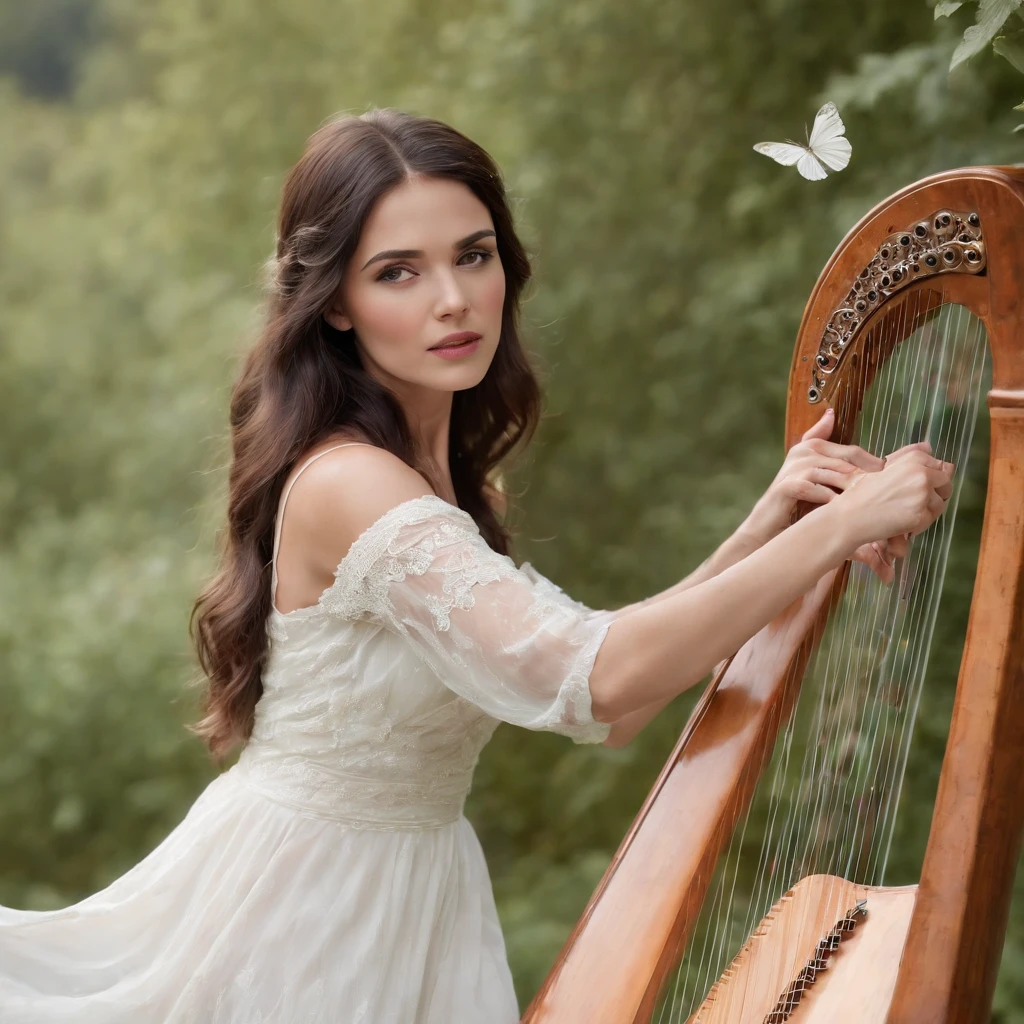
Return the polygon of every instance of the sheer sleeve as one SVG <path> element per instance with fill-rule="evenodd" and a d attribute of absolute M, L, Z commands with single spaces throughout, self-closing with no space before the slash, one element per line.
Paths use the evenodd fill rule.
<path fill-rule="evenodd" d="M 520 567 L 520 571 L 539 589 L 543 591 L 554 601 L 577 610 L 587 621 L 599 623 L 611 622 L 618 614 L 618 610 L 596 610 L 574 599 L 552 581 L 543 575 L 529 562 L 523 562 Z"/>
<path fill-rule="evenodd" d="M 588 678 L 611 621 L 574 601 L 527 564 L 525 571 L 487 545 L 471 515 L 435 495 L 426 495 L 391 508 L 358 538 L 340 565 L 328 608 L 347 617 L 372 619 L 403 637 L 449 688 L 495 718 L 531 729 L 559 732 L 579 742 L 603 742 L 611 725 L 593 720 Z"/>

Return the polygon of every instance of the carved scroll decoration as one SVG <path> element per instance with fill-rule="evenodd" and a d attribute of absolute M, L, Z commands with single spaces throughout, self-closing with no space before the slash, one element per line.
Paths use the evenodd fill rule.
<path fill-rule="evenodd" d="M 980 218 L 977 213 L 942 209 L 905 230 L 887 236 L 872 259 L 859 274 L 842 305 L 833 311 L 825 327 L 813 369 L 808 398 L 811 404 L 821 401 L 857 334 L 874 311 L 891 296 L 918 279 L 949 273 L 979 274 L 987 265 Z"/>

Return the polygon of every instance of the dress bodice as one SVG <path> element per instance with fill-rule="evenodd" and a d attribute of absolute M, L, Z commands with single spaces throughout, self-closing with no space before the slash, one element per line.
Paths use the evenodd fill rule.
<path fill-rule="evenodd" d="M 375 623 L 340 619 L 326 614 L 301 617 L 291 622 L 272 611 L 269 656 L 263 679 L 264 692 L 257 706 L 253 733 L 239 760 L 251 783 L 269 796 L 313 814 L 340 819 L 355 827 L 408 829 L 439 826 L 458 819 L 470 787 L 478 755 L 500 722 L 447 688 L 402 638 Z"/>
<path fill-rule="evenodd" d="M 430 493 L 389 508 L 355 540 L 317 604 L 284 614 L 273 607 L 267 622 L 268 651 L 253 731 L 236 767 L 248 783 L 269 797 L 308 813 L 374 829 L 436 828 L 459 818 L 480 752 L 500 721 L 565 733 L 581 743 L 605 739 L 610 726 L 594 721 L 590 712 L 589 673 L 614 613 L 594 611 L 573 600 L 526 562 L 520 567 L 488 546 L 469 513 Z M 286 490 L 275 535 L 271 593 L 276 594 L 276 557 Z"/>

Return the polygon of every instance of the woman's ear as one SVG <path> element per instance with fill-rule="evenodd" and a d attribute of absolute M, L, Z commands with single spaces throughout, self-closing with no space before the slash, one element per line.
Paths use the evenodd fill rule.
<path fill-rule="evenodd" d="M 335 305 L 324 313 L 324 317 L 331 326 L 340 331 L 347 331 L 352 329 L 353 325 L 351 321 L 342 311 L 340 305 Z"/>

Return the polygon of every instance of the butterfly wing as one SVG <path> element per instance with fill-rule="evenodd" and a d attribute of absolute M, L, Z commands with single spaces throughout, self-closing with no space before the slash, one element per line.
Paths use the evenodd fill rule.
<path fill-rule="evenodd" d="M 848 164 L 852 154 L 852 146 L 844 136 L 845 126 L 834 104 L 828 101 L 818 111 L 809 137 L 808 148 L 821 162 L 834 171 L 843 170 Z"/>
<path fill-rule="evenodd" d="M 844 136 L 845 126 L 834 103 L 827 102 L 818 111 L 806 146 L 788 142 L 784 143 L 766 142 L 755 144 L 753 148 L 758 152 L 768 156 L 784 166 L 796 165 L 798 172 L 807 180 L 821 180 L 828 176 L 826 168 L 836 171 L 844 169 L 848 164 L 852 155 L 852 146 Z"/>
<path fill-rule="evenodd" d="M 807 147 L 795 143 L 761 142 L 753 146 L 755 151 L 771 158 L 783 166 L 792 166 L 809 154 Z"/>
<path fill-rule="evenodd" d="M 816 150 L 822 145 L 845 134 L 845 126 L 834 103 L 826 102 L 816 114 L 809 138 L 808 146 L 811 150 Z"/>
<path fill-rule="evenodd" d="M 835 172 L 843 169 L 849 164 L 852 153 L 852 146 L 845 137 L 838 137 L 813 148 L 814 155 Z"/>
<path fill-rule="evenodd" d="M 797 163 L 797 170 L 805 179 L 812 180 L 821 180 L 827 178 L 827 172 L 825 168 L 814 152 L 807 150 Z"/>

